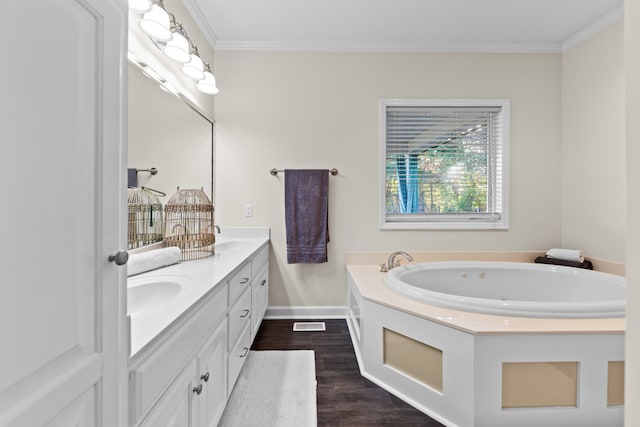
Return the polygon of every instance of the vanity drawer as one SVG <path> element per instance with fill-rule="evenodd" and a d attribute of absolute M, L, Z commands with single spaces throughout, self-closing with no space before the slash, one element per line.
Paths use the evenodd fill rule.
<path fill-rule="evenodd" d="M 229 354 L 228 371 L 228 385 L 229 383 L 228 393 L 231 394 L 236 381 L 242 367 L 249 353 L 251 337 L 250 336 L 250 327 L 248 323 L 242 333 L 241 337 L 238 341 Z"/>
<path fill-rule="evenodd" d="M 248 261 L 229 281 L 229 305 L 233 304 L 236 299 L 246 288 L 250 287 L 252 275 L 251 261 Z"/>
<path fill-rule="evenodd" d="M 246 325 L 250 323 L 251 315 L 251 291 L 250 287 L 247 287 L 244 292 L 232 307 L 228 310 L 229 336 L 228 334 L 229 350 L 235 345 L 238 338 Z"/>

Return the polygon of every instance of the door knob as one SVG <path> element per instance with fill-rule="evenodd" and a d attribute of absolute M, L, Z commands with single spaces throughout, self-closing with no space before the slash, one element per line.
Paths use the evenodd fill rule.
<path fill-rule="evenodd" d="M 115 254 L 109 255 L 108 260 L 111 262 L 115 262 L 115 264 L 120 266 L 126 264 L 129 258 L 129 256 L 128 252 L 124 250 L 120 250 Z"/>

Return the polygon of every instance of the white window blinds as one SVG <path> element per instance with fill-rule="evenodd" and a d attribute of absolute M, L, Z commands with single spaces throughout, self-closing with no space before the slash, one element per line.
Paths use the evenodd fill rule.
<path fill-rule="evenodd" d="M 505 158 L 507 133 L 508 101 L 488 102 L 484 105 L 475 100 L 467 105 L 462 101 L 424 101 L 423 105 L 418 100 L 405 103 L 401 101 L 383 102 L 384 200 L 384 215 L 383 228 L 418 228 L 415 224 L 426 224 L 430 228 L 506 228 L 506 165 Z"/>

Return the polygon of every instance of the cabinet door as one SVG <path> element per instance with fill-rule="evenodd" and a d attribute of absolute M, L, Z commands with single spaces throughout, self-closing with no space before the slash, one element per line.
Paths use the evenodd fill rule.
<path fill-rule="evenodd" d="M 205 342 L 198 356 L 199 375 L 198 380 L 203 386 L 202 394 L 198 396 L 199 414 L 199 427 L 215 427 L 220 419 L 225 408 L 227 396 L 227 353 L 226 348 L 227 332 L 227 323 L 226 318 L 221 321 L 212 334 Z"/>
<path fill-rule="evenodd" d="M 0 180 L 3 184 L 0 217 L 3 243 L 0 247 L 0 344 L 0 426 L 37 426 L 66 424 L 65 420 L 84 419 L 83 425 L 117 426 L 126 424 L 126 319 L 124 308 L 125 269 L 107 261 L 109 255 L 126 248 L 124 160 L 126 127 L 123 117 L 126 88 L 120 77 L 124 68 L 127 9 L 125 0 L 50 0 L 46 1 L 2 1 L 3 23 L 0 28 L 4 56 L 11 59 L 2 66 L 3 89 L 0 104 Z"/>
<path fill-rule="evenodd" d="M 199 398 L 198 391 L 202 392 L 202 388 L 198 389 L 200 382 L 196 380 L 197 376 L 197 364 L 195 359 L 192 359 L 190 363 L 184 368 L 156 405 L 145 419 L 140 425 L 140 427 L 190 427 L 198 425 L 195 418 Z"/>

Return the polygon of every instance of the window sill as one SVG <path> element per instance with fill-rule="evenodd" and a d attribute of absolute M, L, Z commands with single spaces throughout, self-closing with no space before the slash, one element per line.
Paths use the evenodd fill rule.
<path fill-rule="evenodd" d="M 422 222 L 418 223 L 412 222 L 385 222 L 380 225 L 380 230 L 451 230 L 455 231 L 466 230 L 509 230 L 509 224 L 502 222 L 493 222 L 489 223 L 485 222 L 471 222 L 467 223 L 455 222 L 440 222 L 426 223 Z"/>

